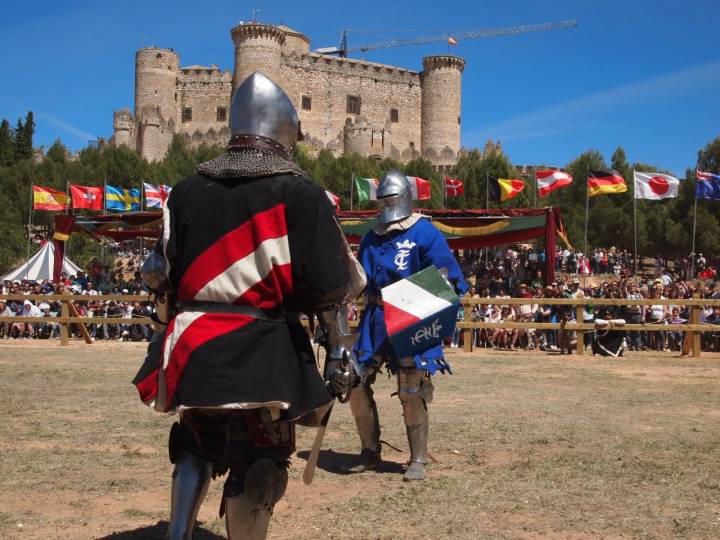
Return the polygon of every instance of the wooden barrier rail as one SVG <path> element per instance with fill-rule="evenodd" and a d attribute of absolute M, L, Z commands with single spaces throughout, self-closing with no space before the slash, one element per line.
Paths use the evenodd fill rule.
<path fill-rule="evenodd" d="M 457 323 L 457 327 L 463 330 L 464 352 L 472 352 L 473 342 L 472 336 L 473 330 L 498 328 L 509 329 L 543 329 L 577 331 L 577 354 L 584 355 L 584 336 L 583 331 L 596 329 L 593 323 L 563 323 L 520 322 L 516 321 L 498 322 L 471 321 L 473 305 L 566 305 L 575 307 L 575 317 L 577 321 L 584 319 L 584 309 L 586 305 L 602 305 L 621 306 L 642 305 L 691 306 L 689 323 L 668 325 L 660 323 L 626 324 L 617 330 L 626 331 L 680 331 L 687 332 L 686 340 L 690 340 L 693 357 L 699 357 L 701 352 L 700 332 L 720 332 L 720 325 L 700 324 L 700 308 L 706 306 L 720 306 L 720 300 L 694 298 L 690 299 L 651 299 L 633 300 L 629 299 L 587 298 L 465 298 L 460 300 L 464 311 L 464 321 Z M 61 345 L 68 345 L 69 324 L 78 324 L 81 333 L 87 344 L 92 342 L 85 324 L 131 324 L 148 325 L 153 323 L 149 317 L 128 318 L 124 317 L 80 317 L 73 303 L 90 301 L 141 302 L 149 302 L 153 300 L 147 295 L 99 295 L 95 296 L 71 295 L 0 295 L 0 301 L 17 300 L 15 301 L 36 300 L 48 302 L 61 302 L 61 316 L 49 317 L 26 317 L 22 316 L 0 317 L 0 323 L 51 323 L 60 324 Z M 357 327 L 359 321 L 350 321 L 350 327 Z M 309 327 L 307 319 L 301 321 L 304 326 Z M 358 312 L 362 311 L 363 305 L 358 303 Z"/>
<path fill-rule="evenodd" d="M 75 307 L 75 303 L 100 301 L 131 302 L 149 302 L 153 300 L 147 295 L 80 295 L 66 294 L 62 295 L 14 294 L 0 295 L 1 302 L 31 300 L 48 302 L 59 302 L 61 309 L 60 316 L 49 317 L 45 316 L 35 317 L 18 316 L 0 317 L 0 323 L 24 323 L 39 324 L 48 323 L 60 325 L 60 339 L 61 345 L 67 345 L 69 341 L 69 324 L 78 324 L 80 332 L 86 343 L 92 343 L 92 339 L 85 325 L 90 324 L 100 325 L 105 324 L 134 324 L 147 325 L 152 324 L 152 320 L 147 317 L 128 318 L 124 317 L 81 317 Z"/>
<path fill-rule="evenodd" d="M 639 305 L 644 306 L 658 305 L 669 306 L 691 306 L 689 324 L 674 324 L 670 325 L 661 323 L 626 324 L 615 329 L 621 331 L 682 331 L 687 332 L 685 339 L 690 343 L 693 357 L 701 357 L 701 332 L 716 331 L 720 332 L 720 325 L 700 324 L 700 309 L 705 306 L 720 306 L 720 300 L 702 299 L 697 297 L 690 299 L 624 299 L 602 298 L 463 298 L 461 302 L 464 310 L 464 321 L 457 323 L 457 327 L 463 330 L 464 352 L 472 352 L 473 342 L 473 330 L 487 328 L 520 329 L 547 329 L 577 331 L 577 355 L 584 355 L 584 331 L 596 329 L 594 323 L 563 323 L 519 322 L 515 321 L 497 322 L 471 321 L 473 305 L 536 305 L 540 306 L 557 305 L 575 306 L 575 321 L 584 320 L 585 306 L 596 306 L 600 305 L 623 306 Z"/>

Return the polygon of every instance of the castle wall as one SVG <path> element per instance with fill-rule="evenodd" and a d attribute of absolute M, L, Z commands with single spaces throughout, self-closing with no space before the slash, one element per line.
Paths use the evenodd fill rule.
<path fill-rule="evenodd" d="M 224 128 L 228 126 L 232 84 L 230 74 L 221 72 L 218 68 L 198 67 L 183 68 L 178 83 L 179 107 L 176 128 L 176 132 L 193 135 L 197 132 L 202 134 L 211 133 L 210 140 L 202 142 L 220 142 L 213 139 Z M 183 119 L 183 110 L 187 108 L 191 109 L 192 119 L 188 121 Z M 224 119 L 218 119 L 218 108 L 226 109 Z"/>
<path fill-rule="evenodd" d="M 374 63 L 309 53 L 302 55 L 283 55 L 281 67 L 281 85 L 296 106 L 306 140 L 315 149 L 328 148 L 338 155 L 343 154 L 345 121 L 353 122 L 361 115 L 370 129 L 376 132 L 376 137 L 388 126 L 392 133 L 393 151 L 387 155 L 406 161 L 412 153 L 410 143 L 419 151 L 421 139 L 421 91 L 417 72 Z M 360 114 L 347 113 L 347 96 L 358 96 L 360 100 Z M 302 96 L 311 97 L 311 110 L 303 110 L 302 105 Z M 398 109 L 398 122 L 391 122 L 391 109 Z M 371 152 L 369 148 L 361 154 L 367 155 Z M 360 146 L 354 145 L 351 150 L 357 150 Z"/>

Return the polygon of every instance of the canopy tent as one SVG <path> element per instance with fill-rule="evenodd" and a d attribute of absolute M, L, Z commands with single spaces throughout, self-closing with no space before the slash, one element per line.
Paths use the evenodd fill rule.
<path fill-rule="evenodd" d="M 427 216 L 444 235 L 452 249 L 471 249 L 511 244 L 538 238 L 546 238 L 546 260 L 545 275 L 548 282 L 554 281 L 555 263 L 555 240 L 557 235 L 569 246 L 559 207 L 543 208 L 524 208 L 481 210 L 439 210 L 419 209 L 415 210 Z M 162 222 L 162 213 L 157 211 L 146 211 L 97 215 L 56 215 L 55 220 L 55 230 L 56 248 L 62 253 L 64 240 L 74 232 L 84 232 L 97 238 L 106 237 L 119 241 L 137 238 L 158 238 Z M 357 243 L 374 225 L 377 210 L 359 211 L 340 211 L 338 215 L 343 231 L 351 243 Z M 61 272 L 58 265 L 57 276 Z"/>
<path fill-rule="evenodd" d="M 13 270 L 0 278 L 3 281 L 8 280 L 13 281 L 26 279 L 36 281 L 49 280 L 54 278 L 54 273 L 56 254 L 55 245 L 51 242 L 46 242 L 38 252 L 33 255 L 30 259 Z M 82 269 L 67 258 L 63 256 L 59 274 L 64 271 L 69 275 L 74 275 Z"/>
<path fill-rule="evenodd" d="M 427 216 L 444 235 L 452 249 L 473 249 L 518 243 L 537 238 L 544 238 L 546 242 L 545 276 L 548 282 L 555 280 L 555 256 L 556 236 L 560 237 L 565 244 L 569 244 L 559 208 L 555 207 L 537 208 L 496 209 L 490 210 L 438 210 L 418 209 L 417 211 Z M 367 211 L 345 212 L 338 213 L 343 231 L 351 242 L 357 242 L 371 229 L 375 222 L 376 211 Z"/>

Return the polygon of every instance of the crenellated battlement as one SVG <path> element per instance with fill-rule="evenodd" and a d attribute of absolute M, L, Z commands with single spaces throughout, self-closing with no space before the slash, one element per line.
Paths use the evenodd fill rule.
<path fill-rule="evenodd" d="M 246 23 L 238 25 L 231 29 L 231 37 L 236 44 L 240 41 L 247 39 L 275 39 L 280 45 L 284 44 L 286 36 L 285 32 L 280 28 L 275 26 L 256 23 Z"/>
<path fill-rule="evenodd" d="M 419 72 L 408 69 L 362 60 L 338 57 L 314 53 L 296 54 L 282 54 L 282 62 L 289 66 L 324 71 L 331 73 L 336 73 L 340 76 L 344 75 L 364 77 L 399 83 L 419 83 Z"/>
<path fill-rule="evenodd" d="M 423 69 L 426 71 L 444 68 L 456 69 L 462 73 L 464 70 L 465 64 L 465 60 L 460 57 L 452 55 L 438 55 L 436 56 L 428 56 L 423 58 Z"/>

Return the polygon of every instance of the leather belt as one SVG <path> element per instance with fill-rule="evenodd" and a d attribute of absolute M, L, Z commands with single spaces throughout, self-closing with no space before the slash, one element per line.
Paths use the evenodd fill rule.
<path fill-rule="evenodd" d="M 241 305 L 220 302 L 200 301 L 191 300 L 187 301 L 181 301 L 176 304 L 179 311 L 199 311 L 207 313 L 225 313 L 245 315 L 249 316 L 257 320 L 261 320 L 271 322 L 283 322 L 290 319 L 297 319 L 300 314 L 284 312 L 280 309 L 272 310 L 264 309 L 253 306 Z"/>

